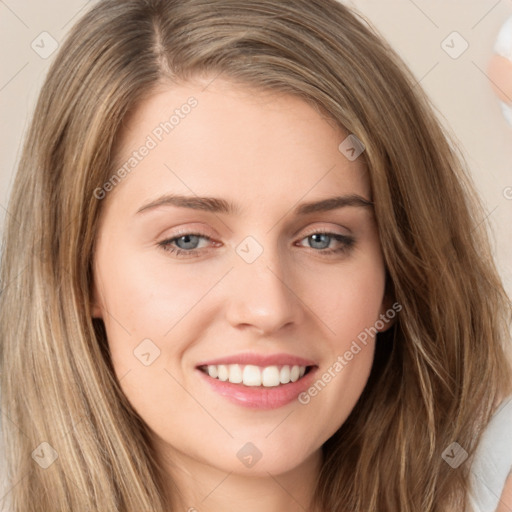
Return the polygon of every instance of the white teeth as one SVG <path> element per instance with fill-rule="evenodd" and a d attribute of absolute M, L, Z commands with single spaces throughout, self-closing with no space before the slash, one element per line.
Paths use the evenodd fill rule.
<path fill-rule="evenodd" d="M 236 384 L 244 383 L 243 385 L 251 387 L 274 387 L 291 382 L 295 382 L 305 375 L 306 370 L 305 366 L 291 365 L 285 365 L 281 367 L 275 365 L 264 367 L 260 367 L 253 365 L 247 365 L 232 364 L 228 365 L 209 365 L 203 369 L 210 377 Z"/>
<path fill-rule="evenodd" d="M 222 381 L 227 381 L 229 377 L 229 371 L 227 366 L 225 365 L 219 365 L 218 368 L 218 379 Z"/>
<path fill-rule="evenodd" d="M 234 383 L 242 383 L 243 381 L 243 374 L 240 365 L 234 364 L 236 365 L 229 365 L 229 382 Z"/>
<path fill-rule="evenodd" d="M 246 365 L 243 371 L 243 384 L 247 386 L 261 386 L 261 373 L 260 369 L 256 366 L 252 365 Z"/>
<path fill-rule="evenodd" d="M 262 375 L 262 382 L 263 386 L 268 387 L 278 386 L 280 383 L 279 374 L 279 370 L 277 366 L 272 366 L 268 367 L 265 367 L 261 373 Z"/>
<path fill-rule="evenodd" d="M 284 384 L 290 382 L 290 366 L 286 366 L 288 365 L 281 367 L 280 376 L 280 382 Z"/>

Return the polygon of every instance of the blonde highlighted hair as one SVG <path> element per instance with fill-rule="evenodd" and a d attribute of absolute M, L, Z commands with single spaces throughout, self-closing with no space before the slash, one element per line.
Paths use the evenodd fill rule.
<path fill-rule="evenodd" d="M 491 257 L 487 236 L 480 223 L 485 217 L 463 167 L 424 94 L 399 58 L 368 24 L 336 0 L 102 0 L 83 16 L 64 42 L 49 71 L 26 138 L 9 207 L 1 265 L 0 342 L 2 424 L 10 489 L 8 495 L 12 512 L 75 511 L 169 512 L 162 469 L 158 464 L 144 423 L 124 396 L 112 368 L 103 323 L 91 319 L 92 259 L 102 202 L 94 194 L 115 173 L 117 135 L 126 116 L 158 86 L 219 75 L 243 86 L 292 94 L 315 106 L 346 132 L 355 133 L 367 148 L 364 152 L 388 276 L 388 292 L 403 308 L 392 330 L 379 336 L 371 377 L 353 412 L 335 435 L 327 441 L 315 499 L 323 511 L 428 512 L 462 510 L 469 483 L 468 463 L 454 470 L 441 459 L 442 451 L 455 440 L 472 456 L 480 434 L 500 400 L 511 391 L 508 334 L 511 310 Z M 45 470 L 37 465 L 30 454 L 44 441 L 58 453 L 58 459 Z"/>

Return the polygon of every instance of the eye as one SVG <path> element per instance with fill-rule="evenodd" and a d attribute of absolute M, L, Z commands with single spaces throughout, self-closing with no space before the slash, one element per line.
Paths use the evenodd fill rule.
<path fill-rule="evenodd" d="M 355 240 L 353 237 L 336 233 L 324 232 L 316 232 L 310 234 L 301 240 L 302 243 L 305 239 L 309 243 L 311 248 L 323 254 L 331 254 L 335 253 L 346 252 L 354 246 Z M 331 247 L 334 241 L 335 247 Z M 304 246 L 301 242 L 300 246 Z"/>
<path fill-rule="evenodd" d="M 221 245 L 220 243 L 214 241 L 209 237 L 200 233 L 183 233 L 178 236 L 164 240 L 158 243 L 158 246 L 168 253 L 184 258 L 201 256 L 208 244 Z M 302 239 L 298 244 L 302 247 L 306 247 L 302 242 L 307 241 L 312 249 L 316 252 L 325 255 L 347 252 L 355 245 L 355 238 L 346 235 L 342 235 L 338 233 L 324 232 L 314 232 Z M 201 241 L 206 242 L 201 247 Z"/>
<path fill-rule="evenodd" d="M 159 247 L 168 252 L 177 256 L 189 257 L 198 256 L 200 251 L 203 247 L 199 247 L 200 241 L 203 240 L 213 243 L 212 239 L 208 236 L 197 233 L 184 233 L 176 237 L 164 240 L 158 243 Z"/>

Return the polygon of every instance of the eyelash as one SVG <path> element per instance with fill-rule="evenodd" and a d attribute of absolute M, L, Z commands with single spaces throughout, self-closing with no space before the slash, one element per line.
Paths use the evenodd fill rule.
<path fill-rule="evenodd" d="M 312 250 L 325 256 L 348 253 L 353 247 L 355 243 L 355 239 L 353 237 L 325 231 L 315 231 L 304 236 L 300 241 L 304 240 L 315 235 L 325 235 L 341 243 L 341 247 L 334 249 L 319 249 L 309 248 Z M 163 250 L 176 256 L 184 258 L 191 257 L 199 257 L 201 249 L 184 250 L 173 246 L 171 244 L 184 236 L 197 236 L 210 242 L 214 241 L 209 237 L 200 233 L 186 232 L 175 237 L 161 241 L 158 244 Z"/>

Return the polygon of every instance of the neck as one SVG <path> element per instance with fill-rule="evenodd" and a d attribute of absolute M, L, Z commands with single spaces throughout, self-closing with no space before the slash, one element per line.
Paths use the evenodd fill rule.
<path fill-rule="evenodd" d="M 169 487 L 174 489 L 173 495 L 169 497 L 169 502 L 173 504 L 172 510 L 181 510 L 191 512 L 224 512 L 228 510 L 244 510 L 244 512 L 283 512 L 314 512 L 318 509 L 314 505 L 313 500 L 317 478 L 320 470 L 322 455 L 320 449 L 298 466 L 284 473 L 274 475 L 266 471 L 255 476 L 248 473 L 227 472 L 191 458 L 179 452 L 172 453 L 172 463 L 168 459 L 164 464 L 170 483 Z"/>

